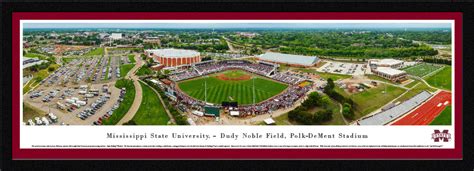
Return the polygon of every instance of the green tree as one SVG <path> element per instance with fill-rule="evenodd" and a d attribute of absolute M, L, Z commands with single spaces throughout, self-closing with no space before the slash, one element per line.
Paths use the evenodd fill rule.
<path fill-rule="evenodd" d="M 352 107 L 349 103 L 344 103 L 342 112 L 344 117 L 349 118 L 347 119 L 352 119 L 354 117 L 354 113 Z"/>

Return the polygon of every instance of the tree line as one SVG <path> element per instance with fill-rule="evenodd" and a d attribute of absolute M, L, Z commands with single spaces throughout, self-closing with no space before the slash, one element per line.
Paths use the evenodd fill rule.
<path fill-rule="evenodd" d="M 322 96 L 318 93 L 316 92 L 312 92 L 308 97 L 302 104 L 302 105 L 296 108 L 288 113 L 288 118 L 293 121 L 295 121 L 302 124 L 309 125 L 316 125 L 331 120 L 332 118 L 333 111 L 332 110 L 329 106 L 330 100 L 327 96 Z M 323 110 L 312 113 L 308 111 L 310 109 L 315 107 L 321 107 L 324 109 Z"/>
<path fill-rule="evenodd" d="M 353 119 L 355 114 L 354 113 L 354 103 L 352 99 L 348 98 L 345 97 L 334 90 L 335 86 L 334 82 L 330 77 L 327 81 L 327 85 L 324 88 L 324 93 L 325 93 L 329 96 L 335 100 L 339 102 L 344 105 L 343 106 L 342 113 L 344 117 L 349 119 Z"/>

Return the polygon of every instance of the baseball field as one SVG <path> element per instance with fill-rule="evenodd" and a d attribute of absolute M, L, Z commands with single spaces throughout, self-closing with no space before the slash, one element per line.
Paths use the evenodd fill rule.
<path fill-rule="evenodd" d="M 183 81 L 178 83 L 179 88 L 190 96 L 200 100 L 205 100 L 205 87 L 207 87 L 207 102 L 220 104 L 224 101 L 228 101 L 237 102 L 241 105 L 248 104 L 252 104 L 254 95 L 253 91 L 255 88 L 255 102 L 259 103 L 280 93 L 286 89 L 288 85 L 240 70 L 230 70 L 190 80 Z"/>

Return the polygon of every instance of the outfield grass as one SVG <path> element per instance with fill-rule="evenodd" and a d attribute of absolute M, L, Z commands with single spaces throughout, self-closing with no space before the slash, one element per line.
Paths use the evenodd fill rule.
<path fill-rule="evenodd" d="M 133 54 L 129 54 L 128 56 L 130 63 L 134 63 L 137 61 L 134 59 L 134 55 Z"/>
<path fill-rule="evenodd" d="M 92 50 L 85 54 L 83 55 L 86 56 L 102 56 L 104 53 L 104 49 L 101 47 L 97 48 L 96 48 Z"/>
<path fill-rule="evenodd" d="M 362 117 L 378 109 L 385 105 L 400 95 L 406 90 L 398 87 L 385 84 L 378 84 L 382 86 L 380 86 L 366 90 L 362 92 L 357 93 L 350 95 L 338 87 L 335 87 L 335 90 L 344 96 L 353 100 L 355 104 L 355 119 Z M 385 90 L 386 92 L 382 94 Z"/>
<path fill-rule="evenodd" d="M 149 86 L 144 84 L 140 82 L 140 84 L 142 88 L 142 101 L 140 106 L 137 112 L 133 118 L 131 119 L 138 125 L 167 125 L 167 124 L 170 119 L 165 110 L 158 96 Z"/>
<path fill-rule="evenodd" d="M 120 68 L 120 77 L 122 77 L 126 76 L 126 74 L 136 65 L 134 64 L 123 64 L 125 65 L 121 65 Z"/>
<path fill-rule="evenodd" d="M 435 87 L 447 90 L 451 90 L 452 87 L 451 82 L 452 78 L 451 76 L 452 68 L 451 66 L 447 66 L 438 72 L 433 75 L 432 75 L 425 79 L 430 85 Z"/>
<path fill-rule="evenodd" d="M 317 74 L 323 78 L 327 80 L 327 79 L 332 78 L 334 80 L 336 80 L 350 78 L 352 77 L 349 75 L 336 74 L 330 73 L 319 72 L 315 70 L 311 69 L 301 68 L 295 70 L 298 71 L 308 73 L 313 73 Z"/>
<path fill-rule="evenodd" d="M 135 96 L 135 88 L 132 80 L 124 79 L 120 79 L 115 83 L 115 87 L 120 88 L 118 89 L 125 88 L 126 88 L 126 92 L 124 96 L 123 101 L 121 102 L 119 107 L 113 112 L 112 116 L 105 120 L 103 122 L 104 125 L 114 125 L 118 123 L 129 110 L 133 103 Z"/>
<path fill-rule="evenodd" d="M 136 73 L 136 75 L 140 76 L 153 74 L 153 70 L 152 70 L 146 66 L 142 66 L 141 69 L 140 67 Z"/>
<path fill-rule="evenodd" d="M 412 75 L 420 77 L 422 77 L 442 67 L 441 65 L 430 64 L 426 63 L 422 63 L 420 64 L 403 69 L 405 71 L 409 74 Z"/>
<path fill-rule="evenodd" d="M 451 125 L 452 116 L 452 108 L 451 106 L 447 106 L 430 124 L 428 125 Z"/>
<path fill-rule="evenodd" d="M 218 74 L 213 74 L 208 77 L 203 77 L 195 79 L 185 81 L 178 83 L 179 88 L 190 96 L 200 100 L 205 100 L 205 82 L 207 79 L 207 101 L 213 103 L 217 103 L 219 104 L 223 101 L 235 101 L 241 104 L 252 104 L 253 100 L 253 80 L 226 81 L 216 78 L 217 75 L 222 73 L 216 73 Z M 286 84 L 281 83 L 255 75 L 255 102 L 258 103 L 265 100 L 278 94 L 284 90 L 288 87 Z M 244 71 L 239 71 L 246 74 L 251 74 Z M 224 74 L 228 72 L 233 72 L 231 71 L 225 71 Z"/>

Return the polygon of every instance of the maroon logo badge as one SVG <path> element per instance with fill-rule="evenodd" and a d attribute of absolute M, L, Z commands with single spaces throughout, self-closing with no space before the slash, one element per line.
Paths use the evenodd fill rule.
<path fill-rule="evenodd" d="M 448 133 L 448 130 L 444 130 L 441 132 L 438 130 L 434 130 L 434 133 L 432 135 L 432 139 L 434 139 L 434 142 L 440 142 L 441 139 L 443 142 L 447 142 L 451 139 L 451 135 L 452 134 Z"/>

